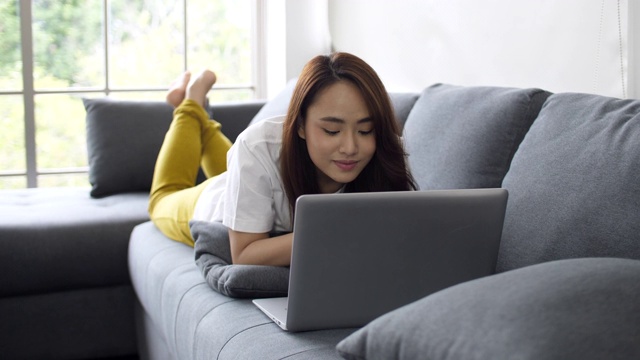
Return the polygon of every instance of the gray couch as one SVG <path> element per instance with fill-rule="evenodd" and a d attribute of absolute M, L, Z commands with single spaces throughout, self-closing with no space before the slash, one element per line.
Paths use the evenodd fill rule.
<path fill-rule="evenodd" d="M 580 94 L 553 94 L 537 89 L 512 89 L 492 87 L 462 87 L 439 84 L 414 94 L 392 94 L 413 173 L 422 189 L 505 187 L 510 194 L 496 275 L 451 287 L 387 314 L 360 329 L 339 329 L 298 333 L 283 332 L 246 299 L 231 298 L 213 291 L 196 265 L 193 249 L 165 238 L 147 219 L 146 203 L 155 157 L 171 118 L 171 109 L 163 104 L 86 100 L 91 189 L 34 189 L 0 192 L 0 353 L 9 358 L 97 358 L 133 356 L 156 359 L 332 359 L 416 359 L 506 358 L 537 359 L 640 358 L 640 117 L 640 102 Z M 211 106 L 212 113 L 232 140 L 251 122 L 286 111 L 291 85 L 268 104 L 254 102 Z"/>

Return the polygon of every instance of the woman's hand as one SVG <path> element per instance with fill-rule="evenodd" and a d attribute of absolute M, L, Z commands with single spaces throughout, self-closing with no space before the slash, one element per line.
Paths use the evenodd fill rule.
<path fill-rule="evenodd" d="M 269 237 L 268 233 L 252 233 L 240 232 L 229 229 L 229 237 L 232 260 L 233 264 L 261 265 L 286 266 L 290 266 L 293 233 L 286 234 L 281 236 Z"/>

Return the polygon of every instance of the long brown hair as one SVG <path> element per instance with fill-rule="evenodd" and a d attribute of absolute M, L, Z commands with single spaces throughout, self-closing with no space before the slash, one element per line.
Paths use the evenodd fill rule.
<path fill-rule="evenodd" d="M 314 58 L 305 65 L 295 87 L 286 116 L 283 132 L 283 140 L 280 159 L 283 184 L 293 215 L 297 198 L 301 195 L 320 193 L 317 177 L 317 170 L 308 153 L 305 140 L 298 136 L 298 129 L 304 125 L 307 109 L 321 90 L 339 81 L 349 81 L 359 89 L 367 105 L 370 117 L 373 121 L 376 144 L 375 155 L 355 180 L 345 186 L 345 192 L 367 192 L 415 190 L 417 186 L 406 164 L 406 154 L 401 142 L 401 135 L 390 99 L 381 80 L 373 69 L 361 59 L 349 53 L 334 53 L 327 56 L 322 55 Z"/>

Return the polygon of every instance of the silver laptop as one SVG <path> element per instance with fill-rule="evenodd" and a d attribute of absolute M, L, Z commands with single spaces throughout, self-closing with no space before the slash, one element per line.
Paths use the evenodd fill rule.
<path fill-rule="evenodd" d="M 288 297 L 253 300 L 260 309 L 284 330 L 301 331 L 362 326 L 380 315 L 450 286 L 492 274 L 495 268 L 508 195 L 506 189 L 466 189 L 407 192 L 390 192 L 314 195 L 303 195 L 297 200 Z"/>

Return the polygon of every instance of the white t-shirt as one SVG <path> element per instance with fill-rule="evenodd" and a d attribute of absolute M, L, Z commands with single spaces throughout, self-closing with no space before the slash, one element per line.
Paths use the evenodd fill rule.
<path fill-rule="evenodd" d="M 212 179 L 200 195 L 194 211 L 194 220 L 221 222 L 226 226 L 236 231 L 252 233 L 263 233 L 272 231 L 285 232 L 292 231 L 289 203 L 282 184 L 280 173 L 280 155 L 284 117 L 280 116 L 251 125 L 240 134 L 227 154 L 227 171 Z"/>

